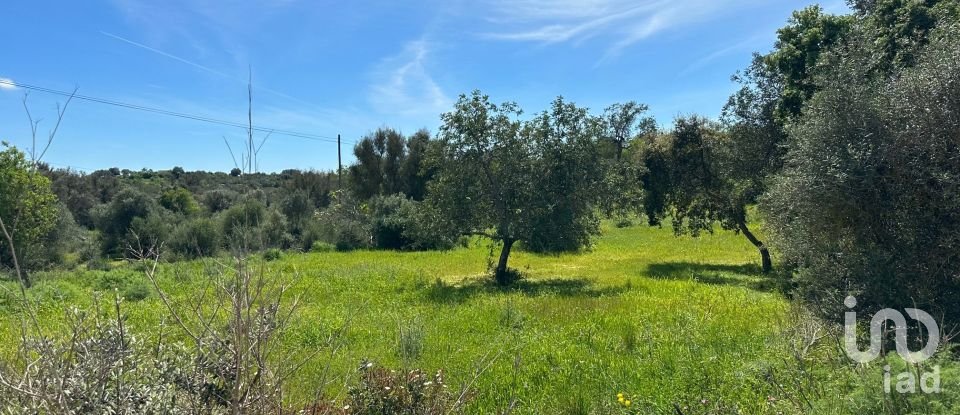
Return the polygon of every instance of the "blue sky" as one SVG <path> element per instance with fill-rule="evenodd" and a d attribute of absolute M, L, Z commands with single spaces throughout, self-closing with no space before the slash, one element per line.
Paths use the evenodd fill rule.
<path fill-rule="evenodd" d="M 0 79 L 59 90 L 78 88 L 83 95 L 237 122 L 246 122 L 246 82 L 248 67 L 252 67 L 254 90 L 254 125 L 328 137 L 343 136 L 345 161 L 349 161 L 353 142 L 380 126 L 392 126 L 409 134 L 422 127 L 437 131 L 439 114 L 449 109 L 459 94 L 480 89 L 497 101 L 517 101 L 529 114 L 543 109 L 559 94 L 598 113 L 610 103 L 634 100 L 648 104 L 661 125 L 669 123 L 677 114 L 698 113 L 714 117 L 735 87 L 728 78 L 749 62 L 752 51 L 769 51 L 778 29 L 795 10 L 817 2 L 794 0 L 425 0 L 419 1 L 213 0 L 7 0 L 0 9 Z M 177 165 L 190 170 L 228 170 L 234 166 L 223 137 L 239 150 L 246 135 L 241 129 L 75 100 L 68 110 L 59 135 L 45 158 L 50 164 L 91 170 L 109 167 L 167 169 Z M 312 140 L 273 134 L 259 153 L 261 171 L 301 168 L 335 169 L 337 144 L 326 140 Z M 0 138 L 22 148 L 30 147 L 30 127 L 21 104 L 26 89 L 0 85 Z M 32 91 L 27 99 L 43 140 L 56 115 L 56 103 L 65 98 Z M 842 0 L 820 2 L 830 13 L 847 11 Z"/>

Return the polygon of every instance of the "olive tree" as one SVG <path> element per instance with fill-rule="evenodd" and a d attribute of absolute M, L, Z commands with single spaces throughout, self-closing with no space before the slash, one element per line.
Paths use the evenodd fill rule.
<path fill-rule="evenodd" d="M 772 262 L 767 246 L 755 236 L 748 226 L 747 207 L 755 197 L 749 190 L 750 184 L 739 180 L 734 173 L 739 162 L 728 135 L 720 125 L 698 116 L 677 118 L 672 133 L 664 136 L 650 148 L 647 154 L 648 168 L 645 179 L 649 202 L 646 208 L 651 224 L 659 224 L 663 218 L 670 216 L 675 233 L 697 236 L 702 232 L 712 232 L 714 225 L 719 224 L 721 228 L 743 234 L 759 251 L 763 273 L 772 270 Z"/>
<path fill-rule="evenodd" d="M 428 200 L 450 224 L 462 234 L 482 235 L 502 244 L 494 273 L 496 282 L 509 285 L 515 275 L 508 270 L 508 261 L 511 250 L 517 242 L 530 242 L 536 233 L 550 227 L 560 227 L 579 237 L 576 243 L 585 243 L 598 229 L 594 216 L 592 193 L 599 178 L 589 172 L 597 160 L 596 130 L 597 122 L 582 109 L 558 99 L 550 110 L 525 123 L 520 118 L 522 111 L 515 103 L 494 104 L 482 93 L 476 91 L 469 96 L 462 95 L 451 112 L 442 115 L 437 175 L 430 184 Z"/>
<path fill-rule="evenodd" d="M 960 291 L 960 160 L 957 156 L 960 145 L 960 33 L 955 24 L 933 31 L 929 46 L 918 56 L 916 65 L 891 78 L 871 78 L 864 73 L 876 56 L 868 47 L 876 40 L 868 33 L 830 56 L 818 81 L 821 90 L 812 99 L 800 120 L 789 129 L 792 143 L 783 172 L 777 175 L 762 206 L 776 244 L 786 260 L 797 267 L 797 284 L 803 297 L 817 304 L 835 306 L 824 310 L 840 316 L 843 296 L 854 293 L 863 309 L 917 307 L 955 322 L 960 318 L 960 307 L 952 300 Z"/>

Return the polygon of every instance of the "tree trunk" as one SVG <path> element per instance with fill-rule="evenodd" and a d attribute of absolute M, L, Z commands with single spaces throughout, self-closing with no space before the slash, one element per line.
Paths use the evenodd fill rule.
<path fill-rule="evenodd" d="M 500 255 L 497 267 L 496 268 L 494 277 L 497 283 L 501 285 L 507 285 L 512 282 L 507 274 L 507 269 L 508 258 L 513 244 L 516 240 L 507 238 L 503 240 L 503 244 Z"/>
<path fill-rule="evenodd" d="M 755 236 L 749 229 L 745 223 L 739 223 L 739 229 L 744 235 L 760 252 L 762 263 L 762 273 L 769 273 L 772 269 L 772 261 L 768 250 L 764 243 L 755 237 Z"/>

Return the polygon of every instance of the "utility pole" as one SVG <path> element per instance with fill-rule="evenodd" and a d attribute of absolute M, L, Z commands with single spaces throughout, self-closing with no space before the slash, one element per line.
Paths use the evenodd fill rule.
<path fill-rule="evenodd" d="M 338 153 L 338 189 L 342 189 L 342 166 L 341 143 L 341 136 L 339 133 L 337 137 Z"/>

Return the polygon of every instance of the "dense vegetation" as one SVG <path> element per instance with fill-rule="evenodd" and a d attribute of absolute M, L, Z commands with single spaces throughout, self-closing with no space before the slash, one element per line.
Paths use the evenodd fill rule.
<path fill-rule="evenodd" d="M 562 412 L 689 413 L 952 413 L 960 396 L 956 390 L 932 397 L 881 394 L 879 367 L 850 365 L 837 346 L 845 296 L 855 295 L 862 316 L 883 308 L 920 308 L 933 314 L 948 335 L 960 318 L 960 200 L 960 4 L 954 1 L 854 0 L 851 15 L 828 15 L 816 6 L 795 12 L 772 49 L 734 77 L 741 87 L 728 101 L 718 121 L 691 114 L 659 127 L 640 102 L 615 103 L 599 114 L 558 97 L 547 109 L 528 116 L 513 102 L 495 103 L 480 91 L 460 96 L 435 135 L 422 129 L 410 136 L 386 127 L 372 132 L 354 147 L 355 162 L 341 172 L 287 171 L 269 174 L 235 169 L 229 173 L 111 169 L 85 173 L 48 168 L 36 153 L 5 146 L 0 157 L 0 271 L 8 276 L 0 306 L 12 344 L 3 344 L 9 365 L 0 366 L 0 401 L 8 411 L 126 411 L 263 413 L 303 404 L 318 413 Z M 296 363 L 312 347 L 330 353 L 321 365 Z M 134 306 L 126 308 L 89 294 L 113 289 Z M 62 385 L 73 382 L 84 393 L 101 393 L 102 402 L 78 400 Z M 948 351 L 937 356 L 942 371 L 955 375 L 959 367 Z M 168 318 L 177 323 L 171 341 L 152 331 Z M 93 315 L 61 315 L 68 303 L 90 306 Z M 154 349 L 135 342 L 127 329 L 147 334 Z M 294 368 L 311 380 L 285 384 Z M 137 356 L 147 356 L 157 367 L 132 365 Z M 398 375 L 363 359 L 407 370 Z M 397 341 L 376 337 L 387 326 Z M 412 369 L 451 370 L 449 377 Z M 308 286 L 286 284 L 291 273 Z M 654 228 L 633 227 L 641 216 Z M 294 293 L 306 306 L 284 302 Z M 891 354 L 884 364 L 906 365 Z M 53 335 L 65 327 L 70 341 Z M 41 380 L 61 377 L 60 387 Z M 453 394 L 436 384 L 459 386 Z M 709 237 L 718 228 L 732 233 Z M 471 246 L 487 241 L 489 251 Z"/>

